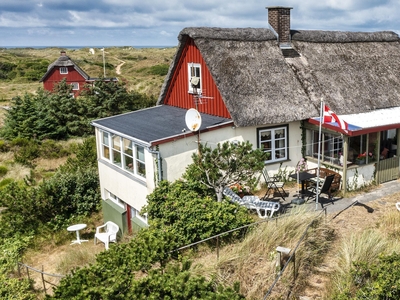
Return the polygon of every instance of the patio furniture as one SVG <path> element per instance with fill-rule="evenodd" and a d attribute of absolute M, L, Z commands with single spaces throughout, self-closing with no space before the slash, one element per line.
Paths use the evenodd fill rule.
<path fill-rule="evenodd" d="M 256 210 L 257 214 L 258 214 L 259 218 L 272 218 L 273 214 L 280 210 L 281 206 L 279 202 L 265 201 L 261 200 L 258 196 L 247 195 L 242 198 L 239 196 L 228 187 L 226 187 L 223 192 L 224 195 L 231 199 L 231 201 L 237 204 L 245 207 L 251 210 Z"/>
<path fill-rule="evenodd" d="M 305 190 L 306 182 L 308 181 L 315 178 L 316 176 L 316 174 L 312 172 L 311 173 L 307 171 L 304 171 L 302 172 L 291 174 L 288 176 L 296 180 L 298 179 L 301 183 L 301 196 L 304 200 L 304 197 L 306 193 L 306 188 Z"/>
<path fill-rule="evenodd" d="M 334 179 L 331 185 L 330 191 L 332 195 L 340 191 L 340 187 L 341 181 L 342 176 L 338 173 L 330 169 L 329 169 L 322 167 L 321 166 L 319 174 L 319 178 L 320 184 L 322 184 L 326 177 L 333 174 L 334 175 Z M 309 169 L 308 172 L 313 173 L 317 175 L 318 169 L 316 168 L 312 168 L 314 169 Z M 311 179 L 314 183 L 317 181 Z"/>
<path fill-rule="evenodd" d="M 80 237 L 79 231 L 87 227 L 87 225 L 85 224 L 74 224 L 76 225 L 72 225 L 68 227 L 67 226 L 67 231 L 74 232 L 75 230 L 76 234 L 76 240 L 73 240 L 70 245 L 75 244 L 81 244 L 82 242 L 86 242 L 89 240 L 81 240 Z"/>
<path fill-rule="evenodd" d="M 398 202 L 395 204 L 397 209 L 398 210 L 400 211 L 400 202 Z"/>
<path fill-rule="evenodd" d="M 328 196 L 329 201 L 334 202 L 332 201 L 331 186 L 332 184 L 335 176 L 336 175 L 332 174 L 328 176 L 327 176 L 324 181 L 322 185 L 322 186 L 319 187 L 318 192 L 318 196 L 320 196 L 322 194 L 327 194 Z M 312 186 L 310 191 L 310 195 L 307 200 L 307 201 L 312 198 L 316 198 L 317 192 L 317 186 L 316 184 Z"/>
<path fill-rule="evenodd" d="M 105 224 L 97 227 L 94 239 L 94 244 L 97 245 L 96 238 L 105 244 L 105 249 L 108 250 L 109 248 L 109 243 L 112 242 L 116 243 L 117 241 L 117 234 L 119 230 L 119 226 L 111 221 L 107 221 Z"/>
<path fill-rule="evenodd" d="M 285 183 L 283 182 L 277 181 L 279 180 L 275 177 L 269 176 L 268 172 L 265 167 L 262 172 L 266 184 L 267 190 L 263 198 L 263 199 L 267 199 L 271 191 L 274 197 L 276 193 L 277 194 L 285 201 L 285 197 L 287 197 L 287 194 L 284 188 Z"/>

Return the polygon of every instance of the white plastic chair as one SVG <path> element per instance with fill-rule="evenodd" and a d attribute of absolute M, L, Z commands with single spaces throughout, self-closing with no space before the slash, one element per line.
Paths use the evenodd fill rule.
<path fill-rule="evenodd" d="M 105 224 L 97 227 L 94 239 L 94 244 L 96 245 L 97 243 L 96 238 L 105 244 L 105 249 L 108 250 L 109 248 L 109 243 L 112 242 L 116 243 L 117 241 L 117 234 L 119 230 L 119 226 L 111 221 L 107 221 Z"/>
<path fill-rule="evenodd" d="M 396 207 L 400 212 L 400 202 L 398 202 L 396 203 Z"/>

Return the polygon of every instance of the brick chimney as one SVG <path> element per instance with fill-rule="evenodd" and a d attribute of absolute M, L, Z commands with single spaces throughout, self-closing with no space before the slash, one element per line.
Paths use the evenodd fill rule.
<path fill-rule="evenodd" d="M 62 50 L 60 53 L 60 56 L 66 56 L 66 51 Z"/>
<path fill-rule="evenodd" d="M 291 7 L 272 6 L 274 7 L 266 7 L 268 10 L 268 20 L 269 24 L 275 32 L 278 38 L 278 42 L 281 47 L 286 47 L 284 46 L 290 47 L 291 42 L 290 29 L 290 10 L 293 8 Z"/>

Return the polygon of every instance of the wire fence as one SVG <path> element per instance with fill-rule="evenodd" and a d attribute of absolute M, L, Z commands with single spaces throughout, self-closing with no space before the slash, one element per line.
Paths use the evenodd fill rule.
<path fill-rule="evenodd" d="M 281 216 L 269 219 L 265 219 L 246 225 L 221 233 L 210 237 L 178 248 L 171 252 L 176 252 L 184 250 L 201 244 L 208 241 L 216 240 L 216 250 L 217 262 L 219 259 L 219 255 L 220 247 L 219 238 L 233 232 L 241 230 L 264 223 L 269 222 L 273 222 L 278 223 L 280 219 L 288 217 L 286 216 Z M 294 262 L 295 255 L 300 245 L 306 237 L 308 231 L 313 224 L 324 214 L 325 218 L 327 217 L 327 211 L 324 207 L 321 212 L 308 224 L 296 245 L 287 259 L 286 262 L 282 268 L 278 273 L 275 280 L 268 290 L 263 299 L 267 299 L 271 294 L 274 288 L 284 274 L 285 271 L 290 262 Z M 31 279 L 30 271 L 40 274 L 43 290 L 46 294 L 49 289 L 45 284 L 51 285 L 51 288 L 57 285 L 58 281 L 66 275 L 53 274 L 47 273 L 43 271 L 43 265 L 41 270 L 36 269 L 20 262 L 18 262 L 18 273 L 19 277 L 22 277 L 22 273 L 21 269 L 25 269 L 28 279 Z M 355 202 L 349 206 L 338 212 L 332 219 L 336 218 L 340 213 L 346 210 L 356 204 Z M 46 280 L 45 276 L 54 278 L 58 278 L 56 283 Z M 296 277 L 294 274 L 294 279 Z"/>
<path fill-rule="evenodd" d="M 42 271 L 37 269 L 20 262 L 17 263 L 18 267 L 18 275 L 20 278 L 24 276 L 23 272 L 25 271 L 27 278 L 34 281 L 31 277 L 31 273 L 29 272 L 33 272 L 39 274 L 42 284 L 44 293 L 47 294 L 50 289 L 52 290 L 53 287 L 57 286 L 57 284 L 61 278 L 65 277 L 65 275 L 53 274 L 48 273 L 44 272 L 43 265 L 42 267 Z M 47 279 L 48 277 L 56 279 L 56 282 L 52 282 Z"/>

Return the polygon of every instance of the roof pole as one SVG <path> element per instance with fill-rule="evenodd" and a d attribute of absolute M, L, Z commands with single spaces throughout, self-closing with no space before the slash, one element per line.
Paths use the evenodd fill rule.
<path fill-rule="evenodd" d="M 321 138 L 322 132 L 323 114 L 323 98 L 321 98 L 320 107 L 320 111 L 319 130 L 318 149 L 318 161 L 317 174 L 316 193 L 316 210 L 318 209 L 319 195 L 319 187 L 320 175 L 320 171 L 321 147 Z"/>

